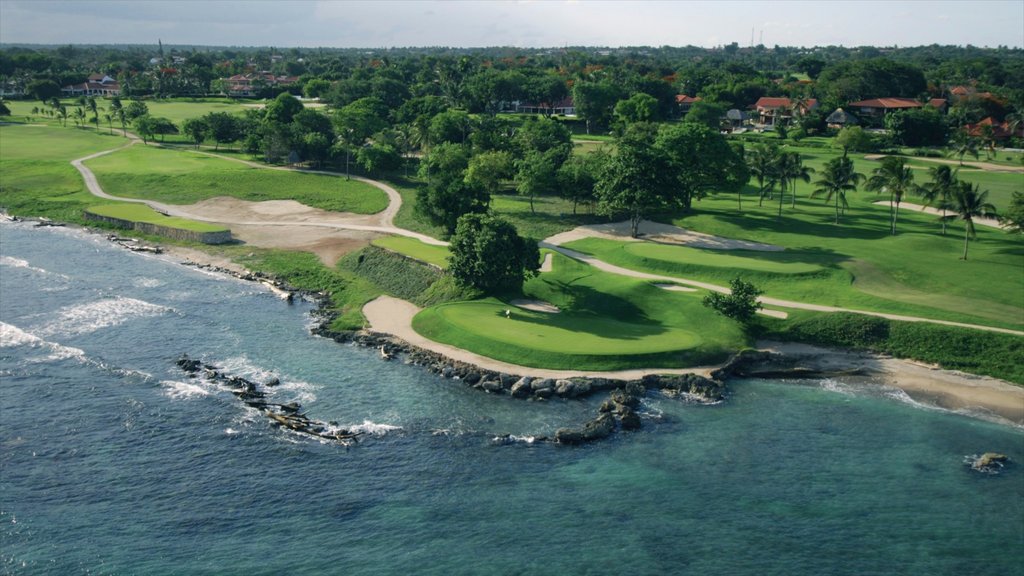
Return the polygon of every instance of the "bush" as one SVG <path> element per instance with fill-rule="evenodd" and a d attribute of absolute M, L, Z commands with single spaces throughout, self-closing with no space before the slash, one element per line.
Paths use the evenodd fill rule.
<path fill-rule="evenodd" d="M 393 296 L 407 300 L 414 300 L 426 291 L 442 276 L 441 272 L 405 256 L 374 246 L 370 246 L 347 256 L 341 262 L 342 267 L 366 279 Z"/>

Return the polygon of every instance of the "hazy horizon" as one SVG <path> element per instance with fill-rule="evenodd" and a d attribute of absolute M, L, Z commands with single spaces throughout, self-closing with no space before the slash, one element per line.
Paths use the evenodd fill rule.
<path fill-rule="evenodd" d="M 298 0 L 287 2 L 219 0 L 200 3 L 188 0 L 154 0 L 143 2 L 120 0 L 3 0 L 0 4 L 0 44 L 156 45 L 158 39 L 167 45 L 234 47 L 362 48 L 366 49 L 447 47 L 456 48 L 512 47 L 517 48 L 683 46 L 715 47 L 729 44 L 801 47 L 826 46 L 883 46 L 959 45 L 1024 47 L 1024 2 L 1017 0 L 953 1 L 838 1 L 823 3 L 785 1 L 679 2 L 633 2 L 496 0 L 483 2 Z"/>

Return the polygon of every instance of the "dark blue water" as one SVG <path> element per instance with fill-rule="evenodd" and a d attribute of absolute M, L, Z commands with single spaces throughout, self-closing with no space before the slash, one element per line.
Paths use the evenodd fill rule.
<path fill-rule="evenodd" d="M 918 574 L 1021 574 L 1024 558 L 1024 433 L 1020 429 L 914 405 L 899 393 L 876 386 L 836 383 L 736 382 L 728 403 L 705 408 L 658 396 L 647 398 L 644 430 L 581 448 L 492 441 L 499 434 L 545 434 L 591 417 L 599 401 L 534 403 L 480 393 L 398 363 L 382 363 L 376 353 L 309 336 L 309 305 L 286 305 L 255 285 L 199 272 L 152 257 L 131 254 L 81 232 L 2 225 L 0 237 L 0 571 L 13 574 Z M 319 442 L 281 430 L 213 384 L 186 378 L 173 362 L 183 351 L 253 380 L 280 377 L 274 401 L 301 401 L 311 417 L 368 432 L 354 448 Z M 997 477 L 972 473 L 961 462 L 965 455 L 995 450 L 1019 463 Z"/>

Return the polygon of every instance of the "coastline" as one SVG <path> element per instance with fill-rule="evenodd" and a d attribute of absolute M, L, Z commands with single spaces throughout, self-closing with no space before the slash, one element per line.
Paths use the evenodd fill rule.
<path fill-rule="evenodd" d="M 757 348 L 797 359 L 804 365 L 825 371 L 856 371 L 882 378 L 885 385 L 902 390 L 913 400 L 943 409 L 981 415 L 993 415 L 1013 425 L 1024 426 L 1024 387 L 994 378 L 928 366 L 912 360 L 899 359 L 867 352 L 824 348 L 805 344 L 764 341 L 757 343 Z M 431 341 L 415 333 L 411 327 L 411 319 L 417 309 L 410 303 L 385 296 L 386 301 L 375 300 L 367 304 L 364 311 L 372 331 L 390 335 L 412 346 L 433 352 L 449 359 L 490 371 L 527 374 L 542 378 L 562 378 L 589 377 L 622 380 L 636 380 L 652 374 L 692 374 L 707 377 L 722 366 L 706 366 L 681 369 L 639 369 L 608 372 L 540 369 L 501 362 L 461 349 Z M 249 270 L 229 259 L 194 248 L 161 244 L 164 259 L 180 264 L 191 263 L 198 266 L 220 269 L 238 276 L 249 274 Z M 107 231 L 82 228 L 93 233 L 102 234 Z"/>

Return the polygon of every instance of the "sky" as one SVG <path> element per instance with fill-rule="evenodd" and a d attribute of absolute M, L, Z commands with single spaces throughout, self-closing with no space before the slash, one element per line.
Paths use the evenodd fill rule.
<path fill-rule="evenodd" d="M 73 44 L 154 44 L 159 40 L 170 45 L 381 48 L 419 46 L 481 47 L 492 46 L 537 47 L 588 46 L 718 46 L 736 42 L 742 46 L 762 43 L 768 46 L 910 46 L 938 44 L 1024 47 L 1024 0 L 915 0 L 692 1 L 500 0 L 477 1 L 401 0 L 389 1 L 287 0 L 0 0 L 0 43 Z"/>

